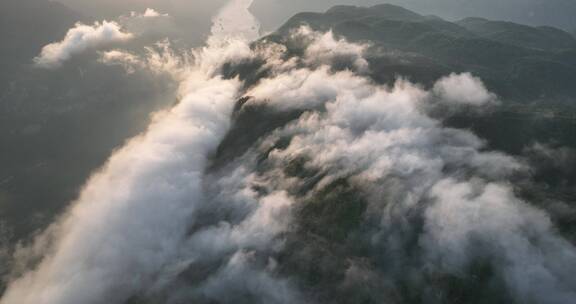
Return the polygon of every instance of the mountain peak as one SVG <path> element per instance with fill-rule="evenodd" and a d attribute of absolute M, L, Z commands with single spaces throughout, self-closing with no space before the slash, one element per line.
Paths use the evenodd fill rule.
<path fill-rule="evenodd" d="M 332 16 L 337 15 L 361 17 L 376 16 L 382 18 L 393 20 L 412 21 L 417 21 L 425 19 L 425 17 L 402 7 L 390 4 L 380 4 L 370 7 L 362 7 L 346 5 L 341 5 L 335 6 L 326 11 L 326 15 Z"/>

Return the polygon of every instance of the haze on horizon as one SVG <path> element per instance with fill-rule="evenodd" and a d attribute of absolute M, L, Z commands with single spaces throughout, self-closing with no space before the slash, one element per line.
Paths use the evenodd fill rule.
<path fill-rule="evenodd" d="M 425 15 L 435 15 L 450 20 L 456 20 L 468 17 L 480 17 L 497 20 L 509 21 L 532 25 L 547 25 L 559 27 L 571 31 L 576 30 L 576 1 L 570 0 L 485 0 L 481 1 L 473 0 L 312 0 L 256 0 L 252 6 L 251 10 L 264 26 L 266 30 L 273 30 L 294 14 L 304 11 L 324 11 L 335 5 L 347 5 L 368 6 L 385 3 L 396 4 L 415 11 Z M 130 10 L 142 10 L 148 7 L 167 11 L 176 16 L 187 21 L 187 25 L 199 25 L 209 23 L 209 17 L 226 1 L 220 0 L 207 1 L 189 0 L 127 0 L 123 1 L 107 0 L 96 1 L 88 0 L 57 0 L 88 15 L 92 15 L 112 17 Z"/>

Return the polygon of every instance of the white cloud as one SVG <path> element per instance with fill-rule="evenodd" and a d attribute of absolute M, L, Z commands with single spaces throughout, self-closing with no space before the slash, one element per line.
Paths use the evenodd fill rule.
<path fill-rule="evenodd" d="M 153 9 L 149 8 L 147 8 L 144 13 L 143 16 L 144 17 L 158 17 L 165 16 L 163 17 L 170 16 L 167 14 L 162 14 Z"/>
<path fill-rule="evenodd" d="M 75 55 L 83 52 L 90 48 L 97 48 L 111 44 L 126 41 L 132 39 L 135 35 L 123 31 L 118 23 L 114 22 L 103 21 L 102 23 L 98 22 L 91 26 L 79 23 L 73 28 L 68 31 L 65 37 L 62 41 L 49 44 L 43 47 L 40 55 L 34 59 L 35 63 L 40 67 L 47 68 L 54 68 L 58 67 L 64 62 L 68 60 Z"/>
<path fill-rule="evenodd" d="M 196 86 L 190 87 L 178 106 L 157 118 L 146 133 L 132 141 L 113 156 L 103 170 L 92 177 L 83 190 L 81 196 L 56 229 L 58 236 L 53 253 L 47 255 L 36 271 L 28 273 L 13 283 L 2 300 L 2 304 L 21 303 L 73 304 L 80 303 L 121 303 L 134 293 L 153 283 L 154 276 L 169 262 L 177 257 L 189 223 L 194 220 L 197 202 L 202 199 L 201 178 L 209 153 L 215 149 L 227 130 L 229 118 L 240 83 L 235 80 L 210 79 L 199 73 L 190 75 Z"/>
<path fill-rule="evenodd" d="M 109 65 L 116 65 L 121 66 L 130 74 L 135 72 L 136 68 L 144 66 L 140 58 L 136 55 L 120 50 L 112 50 L 110 51 L 102 52 L 101 55 L 100 62 Z"/>
<path fill-rule="evenodd" d="M 372 94 L 374 88 L 366 85 L 369 80 L 359 77 L 353 77 L 353 73 L 348 70 L 331 74 L 328 66 L 324 66 L 316 70 L 304 69 L 296 69 L 282 73 L 272 78 L 263 79 L 260 84 L 251 89 L 246 95 L 255 96 L 260 100 L 271 104 L 280 109 L 286 110 L 302 108 L 312 108 L 336 99 L 340 91 L 345 90 L 360 97 Z"/>
<path fill-rule="evenodd" d="M 494 94 L 489 92 L 481 80 L 469 73 L 457 74 L 453 73 L 448 76 L 441 78 L 434 86 L 433 91 L 443 102 L 452 104 L 461 105 L 480 106 L 496 102 L 497 98 Z"/>
<path fill-rule="evenodd" d="M 365 44 L 350 43 L 345 38 L 336 39 L 331 30 L 325 33 L 316 32 L 307 26 L 303 26 L 293 33 L 292 32 L 293 39 L 304 39 L 307 44 L 303 61 L 310 66 L 319 65 L 327 65 L 332 67 L 349 66 L 359 72 L 368 72 L 368 63 L 364 57 L 369 45 Z"/>
<path fill-rule="evenodd" d="M 118 23 L 120 24 L 130 32 L 138 36 L 160 36 L 164 37 L 179 34 L 180 29 L 178 27 L 174 19 L 169 14 L 161 13 L 153 9 L 148 8 L 142 13 L 132 12 L 127 16 L 120 16 Z"/>
<path fill-rule="evenodd" d="M 100 56 L 99 61 L 104 64 L 114 66 L 114 65 L 123 67 L 128 74 L 133 73 L 138 70 L 146 70 L 158 74 L 167 74 L 177 81 L 182 81 L 186 79 L 194 60 L 194 56 L 189 52 L 177 52 L 172 49 L 171 44 L 167 41 L 162 41 L 157 43 L 153 46 L 145 47 L 145 53 L 142 55 L 135 54 L 124 50 L 113 50 L 100 52 Z M 218 65 L 217 61 L 210 63 Z M 202 56 L 201 52 L 196 55 Z"/>
<path fill-rule="evenodd" d="M 179 31 L 173 19 L 170 15 L 161 13 L 153 9 L 148 8 L 142 13 L 132 12 L 127 16 L 120 16 L 118 22 L 114 21 L 109 21 L 97 22 L 92 26 L 79 23 L 69 30 L 65 37 L 62 41 L 49 44 L 44 47 L 40 55 L 34 59 L 37 66 L 45 68 L 56 68 L 60 66 L 75 55 L 92 48 L 97 49 L 134 39 L 136 37 L 146 37 L 169 36 L 175 34 Z M 105 63 L 112 64 L 119 64 L 123 61 L 123 66 L 128 68 L 128 64 L 133 66 L 138 58 L 133 55 L 128 56 L 126 51 L 121 57 L 118 49 L 103 53 L 101 60 Z"/>
<path fill-rule="evenodd" d="M 271 276 L 266 272 L 252 269 L 250 265 L 255 261 L 255 255 L 251 252 L 236 252 L 226 265 L 204 284 L 200 288 L 204 296 L 209 299 L 217 301 L 221 303 L 238 303 L 238 294 L 246 293 L 246 291 L 257 294 L 259 303 L 280 304 L 304 303 L 293 292 L 291 284 L 286 280 L 280 281 Z"/>
<path fill-rule="evenodd" d="M 213 19 L 213 25 L 211 30 L 213 39 L 215 38 L 219 40 L 225 39 L 240 34 L 243 38 L 251 41 L 257 39 L 260 35 L 260 25 L 256 18 L 248 11 L 254 0 L 236 0 L 228 2 Z"/>
<path fill-rule="evenodd" d="M 539 166 L 555 168 L 568 173 L 575 168 L 576 162 L 576 150 L 569 147 L 557 147 L 552 145 L 539 143 L 534 143 L 533 145 L 525 149 L 524 153 L 535 162 Z"/>
<path fill-rule="evenodd" d="M 470 266 L 475 257 L 483 254 L 494 257 L 496 270 L 508 284 L 512 293 L 519 302 L 554 303 L 570 303 L 576 299 L 576 282 L 571 275 L 576 269 L 576 250 L 569 242 L 557 236 L 547 215 L 531 207 L 517 198 L 510 187 L 501 184 L 474 182 L 459 182 L 449 179 L 438 182 L 431 191 L 435 204 L 426 211 L 428 235 L 423 244 L 428 248 L 440 267 L 455 273 Z"/>
<path fill-rule="evenodd" d="M 431 92 L 405 81 L 399 81 L 391 88 L 381 87 L 350 72 L 330 72 L 325 66 L 314 70 L 302 68 L 264 80 L 249 92 L 256 102 L 262 102 L 279 110 L 304 109 L 309 111 L 294 123 L 275 133 L 270 141 L 286 137 L 291 138 L 288 148 L 271 151 L 270 156 L 275 168 L 283 168 L 299 157 L 307 158 L 306 168 L 321 170 L 323 178 L 316 186 L 317 191 L 336 179 L 347 177 L 366 192 L 370 200 L 370 217 L 380 217 L 381 228 L 369 237 L 373 246 L 379 243 L 385 248 L 397 240 L 389 240 L 410 214 L 425 209 L 425 232 L 418 237 L 424 246 L 426 267 L 435 267 L 444 273 L 465 274 L 469 262 L 478 257 L 489 260 L 504 280 L 516 299 L 521 302 L 537 298 L 539 303 L 567 303 L 576 300 L 576 293 L 571 292 L 576 286 L 576 282 L 571 275 L 575 269 L 561 265 L 576 265 L 576 248 L 557 234 L 545 214 L 519 199 L 508 184 L 509 176 L 527 169 L 522 162 L 501 153 L 483 151 L 484 142 L 469 131 L 448 128 L 425 112 L 425 105 L 433 98 L 442 98 L 446 104 L 461 103 L 477 106 L 493 101 L 496 97 L 487 91 L 481 81 L 468 74 L 454 75 L 440 80 Z M 473 246 L 477 240 L 482 241 L 481 250 Z M 401 263 L 402 256 L 397 259 L 390 263 Z"/>
<path fill-rule="evenodd" d="M 224 79 L 216 73 L 227 58 L 240 58 L 234 54 L 240 45 L 248 45 L 241 32 L 234 38 L 234 29 L 226 30 L 228 42 L 209 46 L 198 51 L 182 82 L 180 90 L 181 99 L 175 107 L 157 115 L 145 133 L 133 139 L 109 159 L 106 165 L 89 180 L 82 190 L 80 196 L 67 213 L 40 238 L 43 259 L 37 267 L 11 282 L 0 303 L 5 304 L 33 304 L 123 303 L 132 296 L 145 291 L 156 283 L 157 276 L 179 258 L 182 252 L 190 225 L 194 223 L 198 209 L 203 200 L 202 178 L 210 153 L 214 151 L 228 130 L 232 110 L 242 84 L 238 79 Z M 46 49 L 40 62 L 53 65 L 90 46 L 96 46 L 105 42 L 127 40 L 132 36 L 122 33 L 116 23 L 102 23 L 92 27 L 81 25 L 70 31 L 65 40 Z M 136 60 L 125 53 L 115 52 L 103 55 L 110 60 Z M 51 246 L 43 247 L 45 239 L 53 239 Z M 265 214 L 269 217 L 276 207 L 272 206 Z M 246 228 L 255 229 L 256 222 Z M 39 247 L 31 247 L 35 252 Z"/>

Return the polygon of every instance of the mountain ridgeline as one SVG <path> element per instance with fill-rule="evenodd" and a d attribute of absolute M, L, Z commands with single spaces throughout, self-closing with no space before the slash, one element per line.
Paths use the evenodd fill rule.
<path fill-rule="evenodd" d="M 141 203 L 114 229 L 102 248 L 122 247 L 117 256 L 123 268 L 133 252 L 142 261 L 127 268 L 135 274 L 128 281 L 140 287 L 124 304 L 190 303 L 211 304 L 341 303 L 448 304 L 570 303 L 548 290 L 576 290 L 576 282 L 570 275 L 576 264 L 570 250 L 576 239 L 576 37 L 553 27 L 535 27 L 474 17 L 454 22 L 420 14 L 392 4 L 369 7 L 337 6 L 323 13 L 298 13 L 275 32 L 252 44 L 255 51 L 260 43 L 276 42 L 287 47 L 276 74 L 259 55 L 223 64 L 218 82 L 238 77 L 245 85 L 234 107 L 229 131 L 206 152 L 198 203 L 183 195 L 183 205 L 195 204 L 194 219 L 184 224 L 186 246 L 171 263 L 157 263 L 137 253 L 127 229 L 131 222 L 140 223 L 141 212 L 155 220 L 154 212 Z M 178 85 L 168 76 L 100 64 L 96 51 L 77 56 L 57 70 L 37 69 L 30 61 L 46 43 L 59 39 L 80 16 L 63 6 L 46 0 L 9 0 L 0 7 L 0 34 L 11 46 L 0 51 L 0 78 L 0 231 L 5 221 L 14 243 L 31 238 L 37 230 L 48 226 L 78 195 L 83 183 L 128 139 L 155 127 L 149 114 L 178 104 Z M 355 97 L 405 78 L 428 90 L 442 77 L 465 71 L 479 77 L 500 101 L 488 110 L 442 113 L 421 111 L 415 97 L 399 88 L 399 97 L 383 89 L 366 97 Z M 306 46 L 299 45 L 293 35 L 302 25 L 365 45 L 366 68 L 354 70 L 340 82 L 332 72 L 349 68 L 335 61 L 325 70 L 318 68 L 322 60 L 306 63 Z M 172 159 L 202 156 L 188 144 L 152 160 L 150 178 L 133 179 L 136 201 L 157 200 L 168 211 L 170 197 L 182 187 L 188 190 L 192 173 L 174 174 Z M 54 10 L 44 29 L 49 35 L 12 16 L 42 12 L 38 7 Z M 123 293 L 124 285 L 101 269 L 113 269 L 104 249 L 104 262 L 84 259 L 109 280 L 99 280 Z M 177 125 L 177 129 L 157 146 L 179 146 L 198 135 L 186 132 Z M 166 267 L 154 280 L 160 282 L 149 289 L 138 274 L 151 263 Z M 520 172 L 490 169 L 506 161 L 526 165 Z M 156 253 L 155 241 L 166 234 L 149 235 L 142 242 Z M 317 96 L 351 83 L 328 102 Z M 158 230 L 154 224 L 144 220 L 133 233 Z M 8 270 L 0 250 L 0 277 L 8 278 Z M 152 189 L 159 186 L 169 194 L 139 189 L 139 184 Z M 202 112 L 191 116 L 191 125 L 208 115 Z M 99 292 L 100 285 L 70 292 Z M 557 278 L 572 285 L 543 284 Z M 131 149 L 135 160 L 148 150 Z M 436 244 L 442 235 L 456 243 Z M 493 204 L 494 196 L 504 193 L 501 204 Z M 287 82 L 265 84 L 286 75 Z M 291 201 L 290 206 L 276 206 L 275 201 Z M 456 203 L 437 210 L 440 201 Z M 72 282 L 86 274 L 73 272 Z M 7 283 L 0 278 L 0 296 Z M 554 247 L 557 233 L 563 245 Z M 276 227 L 276 217 L 287 219 Z M 260 86 L 263 97 L 252 93 Z M 563 274 L 548 280 L 548 273 Z M 123 187 L 123 183 L 109 183 L 113 187 Z M 461 187 L 470 180 L 471 189 Z"/>
<path fill-rule="evenodd" d="M 468 18 L 455 22 L 449 22 L 435 16 L 425 16 L 394 5 L 384 4 L 371 7 L 336 6 L 323 13 L 301 13 L 294 16 L 274 34 L 269 38 L 281 40 L 293 30 L 305 24 L 316 30 L 324 31 L 333 30 L 335 34 L 356 42 L 368 42 L 373 46 L 367 56 L 371 65 L 372 77 L 382 82 L 390 82 L 400 75 L 422 83 L 429 84 L 439 77 L 451 72 L 470 72 L 482 78 L 490 88 L 504 99 L 522 103 L 538 102 L 568 104 L 576 98 L 576 87 L 573 82 L 576 77 L 576 38 L 569 33 L 553 27 L 534 27 L 507 22 L 493 21 L 480 18 Z"/>

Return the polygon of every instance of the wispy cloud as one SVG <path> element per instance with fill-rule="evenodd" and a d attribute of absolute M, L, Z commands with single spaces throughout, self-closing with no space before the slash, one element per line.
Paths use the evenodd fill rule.
<path fill-rule="evenodd" d="M 36 65 L 43 68 L 56 68 L 62 65 L 63 62 L 69 59 L 73 56 L 83 52 L 90 48 L 96 48 L 111 44 L 131 40 L 134 36 L 130 33 L 124 32 L 119 24 L 115 22 L 102 21 L 104 22 L 98 22 L 92 25 L 87 25 L 79 23 L 73 28 L 69 30 L 62 41 L 49 44 L 44 47 L 38 57 L 34 58 Z"/>

